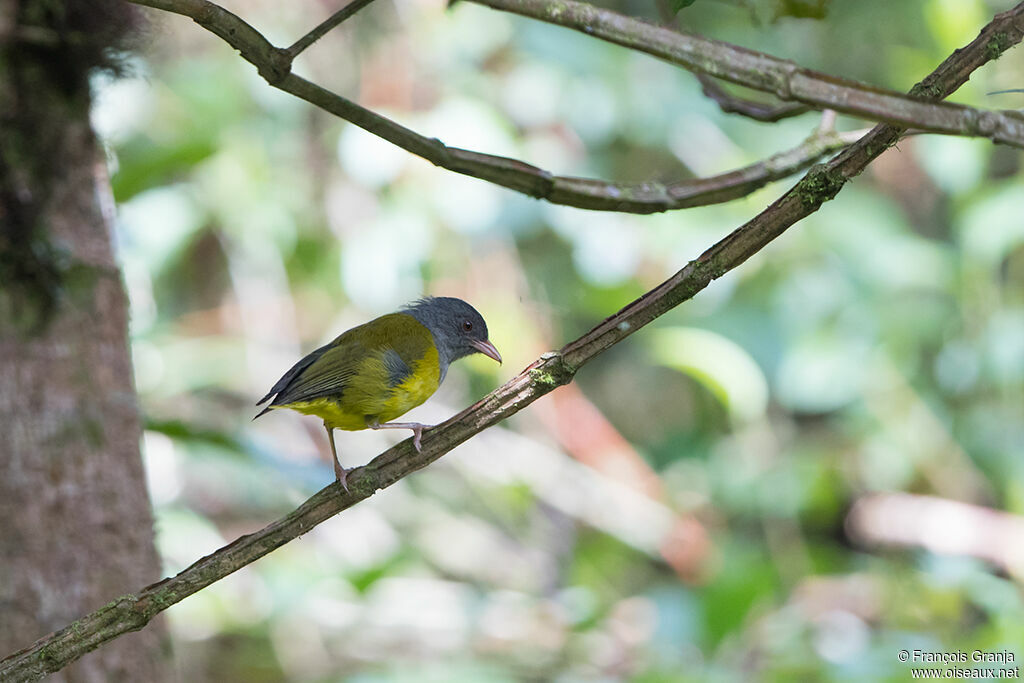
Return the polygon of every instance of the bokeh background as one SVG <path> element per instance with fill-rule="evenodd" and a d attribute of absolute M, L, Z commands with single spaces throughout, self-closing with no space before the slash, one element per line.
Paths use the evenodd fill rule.
<path fill-rule="evenodd" d="M 576 381 L 407 479 L 166 612 L 183 681 L 561 681 L 908 680 L 897 650 L 1009 650 L 1024 658 L 1024 459 L 1024 181 L 1020 151 L 976 140 L 921 136 L 904 140 L 819 211 L 739 268 L 581 370 Z M 651 288 L 764 207 L 793 181 L 785 181 L 726 205 L 648 216 L 605 214 L 549 205 L 435 167 L 272 88 L 221 41 L 184 18 L 147 12 L 153 21 L 130 78 L 98 82 L 95 124 L 106 142 L 118 210 L 118 242 L 131 299 L 134 366 L 146 422 L 144 451 L 166 573 L 276 519 L 333 479 L 322 429 L 316 419 L 278 412 L 252 422 L 255 401 L 301 355 L 350 327 L 425 294 L 462 296 L 482 310 L 506 364 L 475 357 L 454 367 L 441 391 L 409 419 L 442 420 Z M 730 170 L 796 145 L 817 126 L 818 113 L 767 125 L 720 113 L 687 72 L 576 33 L 461 3 L 449 9 L 440 0 L 379 0 L 301 55 L 297 72 L 447 144 L 524 159 L 556 173 L 629 181 L 669 181 Z M 681 28 L 792 59 L 810 68 L 905 91 L 1011 2 L 991 0 L 859 0 L 698 0 L 678 16 Z M 288 45 L 337 8 L 339 2 L 225 2 L 278 45 Z M 1024 51 L 1017 47 L 977 73 L 951 100 L 989 108 L 1021 107 L 1024 95 L 986 92 L 1023 86 Z M 405 434 L 337 433 L 344 463 L 362 464 Z M 665 16 L 656 4 L 628 0 L 609 7 L 654 20 Z M 840 117 L 842 131 L 867 125 Z"/>

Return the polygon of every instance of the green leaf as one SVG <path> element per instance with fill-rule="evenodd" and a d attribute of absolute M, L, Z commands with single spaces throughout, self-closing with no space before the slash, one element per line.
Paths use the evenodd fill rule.
<path fill-rule="evenodd" d="M 649 337 L 653 356 L 660 363 L 689 375 L 699 382 L 719 400 L 740 424 L 763 417 L 766 413 L 769 397 L 768 383 L 761 369 L 745 349 L 722 335 L 703 329 L 682 327 L 660 328 Z"/>
<path fill-rule="evenodd" d="M 673 13 L 677 13 L 693 4 L 696 0 L 671 0 L 671 6 Z"/>
<path fill-rule="evenodd" d="M 119 171 L 110 179 L 115 198 L 119 203 L 127 201 L 144 190 L 167 184 L 187 175 L 195 165 L 212 155 L 217 150 L 213 140 L 208 138 L 196 138 L 185 140 L 173 145 L 162 145 L 140 136 L 117 150 Z"/>

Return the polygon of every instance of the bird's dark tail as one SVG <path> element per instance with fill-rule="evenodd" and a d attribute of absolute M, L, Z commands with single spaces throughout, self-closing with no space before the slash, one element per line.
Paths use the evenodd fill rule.
<path fill-rule="evenodd" d="M 276 396 L 275 401 L 280 400 L 281 396 L 285 393 L 291 383 L 295 379 L 330 348 L 332 344 L 327 344 L 309 354 L 300 360 L 280 378 L 263 398 L 256 402 L 257 407 L 258 406 Z M 255 416 L 253 420 L 272 410 L 274 406 L 274 401 Z"/>

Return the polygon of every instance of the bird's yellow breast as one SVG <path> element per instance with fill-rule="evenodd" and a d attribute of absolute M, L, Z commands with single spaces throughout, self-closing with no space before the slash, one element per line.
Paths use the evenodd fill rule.
<path fill-rule="evenodd" d="M 407 378 L 391 387 L 388 380 L 388 370 L 380 357 L 372 356 L 362 361 L 340 395 L 320 398 L 273 407 L 285 407 L 304 414 L 320 417 L 328 427 L 352 431 L 364 429 L 372 422 L 385 422 L 395 419 L 427 400 L 438 388 L 440 381 L 440 369 L 438 352 L 431 343 L 423 357 L 411 363 L 412 372 Z"/>

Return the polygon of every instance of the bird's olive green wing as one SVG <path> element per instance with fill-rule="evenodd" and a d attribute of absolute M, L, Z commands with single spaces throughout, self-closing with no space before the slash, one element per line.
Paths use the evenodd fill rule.
<path fill-rule="evenodd" d="M 287 391 L 288 388 L 298 376 L 318 359 L 330 348 L 330 343 L 313 351 L 293 365 L 274 385 L 263 398 L 257 401 L 256 405 L 260 405 L 267 401 L 276 395 Z"/>
<path fill-rule="evenodd" d="M 339 397 L 355 383 L 360 394 L 384 394 L 407 378 L 418 360 L 422 359 L 434 341 L 429 331 L 408 314 L 397 313 L 383 316 L 363 325 L 349 330 L 296 365 L 278 384 L 283 384 L 271 405 L 285 405 L 329 397 Z M 317 356 L 302 368 L 298 367 L 315 354 Z"/>

